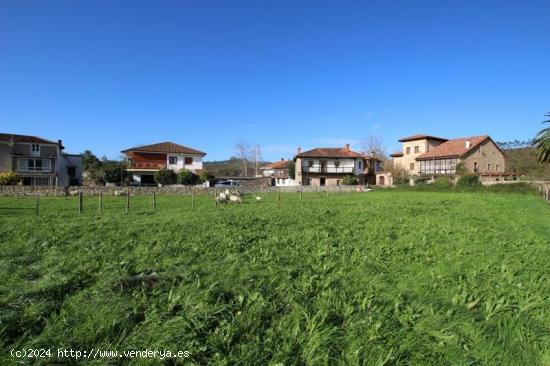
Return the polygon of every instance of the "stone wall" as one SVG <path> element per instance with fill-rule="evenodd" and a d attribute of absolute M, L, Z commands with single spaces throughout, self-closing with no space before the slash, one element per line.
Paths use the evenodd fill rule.
<path fill-rule="evenodd" d="M 24 186 L 0 186 L 0 196 L 22 197 L 27 196 L 63 196 L 78 195 L 81 191 L 84 196 L 97 196 L 101 193 L 106 196 L 124 195 L 129 191 L 132 196 L 136 196 L 151 195 L 155 193 L 159 195 L 177 195 L 204 194 L 213 194 L 226 190 L 222 188 L 185 186 L 173 185 L 175 186 L 155 187 L 134 187 L 98 186 L 66 187 L 68 188 L 58 187 Z M 237 190 L 244 194 L 258 192 L 274 192 L 278 191 L 283 192 L 312 192 L 323 191 L 336 192 L 350 192 L 364 189 L 364 186 L 326 186 L 322 187 L 306 186 L 293 186 L 283 187 L 261 186 L 241 186 L 233 190 Z"/>

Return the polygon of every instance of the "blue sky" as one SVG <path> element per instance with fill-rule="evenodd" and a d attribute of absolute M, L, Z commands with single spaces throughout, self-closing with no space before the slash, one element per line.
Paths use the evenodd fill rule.
<path fill-rule="evenodd" d="M 170 140 L 207 151 L 206 161 L 231 157 L 236 139 L 261 144 L 265 160 L 292 156 L 297 147 L 340 146 L 349 141 L 356 148 L 361 139 L 373 134 L 382 137 L 390 152 L 398 146 L 397 138 L 420 132 L 449 137 L 489 134 L 496 140 L 530 139 L 542 126 L 543 115 L 550 111 L 550 1 L 284 1 L 53 1 L 1 0 L 0 5 L 0 131 L 63 139 L 68 151 L 77 153 L 89 148 L 98 155 L 118 158 L 122 149 L 140 144 Z"/>

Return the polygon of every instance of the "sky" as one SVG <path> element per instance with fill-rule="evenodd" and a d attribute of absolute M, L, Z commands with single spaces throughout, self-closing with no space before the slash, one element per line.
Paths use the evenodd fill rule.
<path fill-rule="evenodd" d="M 398 138 L 422 132 L 448 138 L 488 134 L 498 141 L 531 139 L 541 127 L 550 106 L 550 1 L 409 1 L 238 0 L 120 1 L 0 0 L 0 132 L 35 135 L 54 140 L 62 139 L 68 152 L 76 153 L 91 149 L 98 156 L 120 158 L 120 150 L 142 144 L 171 141 L 206 151 L 205 161 L 228 159 L 233 154 L 236 141 L 260 144 L 265 161 L 292 157 L 298 147 L 308 148 L 350 145 L 359 150 L 362 139 L 372 135 L 382 138 L 389 154 L 399 148 Z"/>

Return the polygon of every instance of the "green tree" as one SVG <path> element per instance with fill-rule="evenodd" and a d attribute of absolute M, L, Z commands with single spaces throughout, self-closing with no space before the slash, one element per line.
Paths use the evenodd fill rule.
<path fill-rule="evenodd" d="M 119 184 L 127 181 L 128 175 L 127 171 L 126 171 L 124 163 L 116 161 L 103 161 L 103 174 L 105 182 Z"/>
<path fill-rule="evenodd" d="M 185 169 L 181 169 L 177 174 L 177 179 L 178 183 L 185 185 L 192 185 L 196 183 L 198 179 L 198 176 L 193 173 L 192 171 Z"/>
<path fill-rule="evenodd" d="M 550 126 L 540 131 L 535 138 L 534 143 L 536 147 L 537 151 L 537 157 L 539 162 L 544 163 L 550 163 Z M 546 123 L 550 123 L 550 119 L 543 122 Z M 544 116 L 550 117 L 550 113 Z"/>
<path fill-rule="evenodd" d="M 482 186 L 482 185 L 477 174 L 465 174 L 460 177 L 457 182 L 457 187 L 466 188 L 477 188 Z"/>
<path fill-rule="evenodd" d="M 100 169 L 102 164 L 100 160 L 89 150 L 85 150 L 83 154 L 82 152 L 82 157 L 83 171 L 88 172 Z"/>
<path fill-rule="evenodd" d="M 294 180 L 295 178 L 295 163 L 293 160 L 289 160 L 287 166 L 287 172 L 290 179 Z"/>
<path fill-rule="evenodd" d="M 19 181 L 20 180 L 18 176 L 13 172 L 6 172 L 4 173 L 0 173 L 0 186 L 7 185 L 16 185 Z"/>
<path fill-rule="evenodd" d="M 155 182 L 159 184 L 166 185 L 172 184 L 176 183 L 177 179 L 177 176 L 175 172 L 169 169 L 164 168 L 156 172 L 154 176 Z"/>

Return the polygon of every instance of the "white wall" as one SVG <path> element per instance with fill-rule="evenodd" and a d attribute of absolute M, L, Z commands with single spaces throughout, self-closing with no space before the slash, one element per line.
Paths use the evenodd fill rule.
<path fill-rule="evenodd" d="M 176 171 L 183 169 L 187 169 L 192 171 L 201 170 L 202 168 L 202 156 L 191 155 L 181 154 L 167 154 L 167 161 L 166 159 L 167 168 Z M 169 164 L 169 157 L 177 157 L 177 164 Z M 187 156 L 193 159 L 192 164 L 185 165 L 184 163 Z"/>

